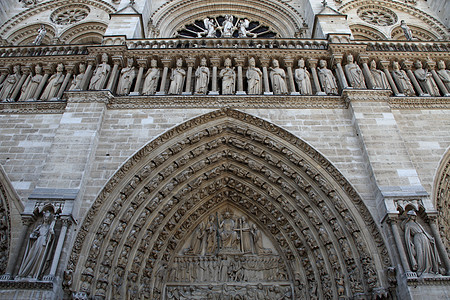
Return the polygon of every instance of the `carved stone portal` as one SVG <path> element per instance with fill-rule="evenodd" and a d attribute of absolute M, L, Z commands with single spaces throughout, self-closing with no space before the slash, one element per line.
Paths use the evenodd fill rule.
<path fill-rule="evenodd" d="M 227 206 L 201 220 L 179 250 L 178 255 L 169 262 L 165 290 L 165 299 L 228 299 L 222 297 L 233 297 L 231 299 L 292 299 L 293 287 L 290 282 L 285 261 L 280 255 L 266 234 L 261 231 L 260 227 L 243 213 L 231 207 Z M 258 294 L 265 298 L 256 298 Z"/>

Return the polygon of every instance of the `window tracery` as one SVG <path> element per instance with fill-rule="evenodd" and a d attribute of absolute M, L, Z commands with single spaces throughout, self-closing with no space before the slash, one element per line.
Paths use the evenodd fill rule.
<path fill-rule="evenodd" d="M 370 24 L 378 26 L 390 26 L 396 23 L 398 19 L 397 15 L 391 10 L 379 7 L 362 7 L 357 12 L 358 16 L 364 21 Z"/>
<path fill-rule="evenodd" d="M 78 22 L 86 18 L 89 14 L 90 10 L 88 6 L 82 6 L 78 5 L 76 6 L 70 5 L 72 6 L 66 6 L 59 8 L 52 13 L 50 17 L 51 21 L 56 24 L 61 25 L 70 25 Z"/>

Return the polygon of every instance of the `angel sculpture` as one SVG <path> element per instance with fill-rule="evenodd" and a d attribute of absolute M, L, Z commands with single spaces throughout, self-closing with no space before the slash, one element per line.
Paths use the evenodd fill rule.
<path fill-rule="evenodd" d="M 205 28 L 206 29 L 204 33 L 206 33 L 206 37 L 214 38 L 218 37 L 216 35 L 216 27 L 217 27 L 214 22 L 214 20 L 209 18 L 205 18 L 204 20 L 204 24 Z"/>
<path fill-rule="evenodd" d="M 233 32 L 235 29 L 233 22 L 233 16 L 229 15 L 227 15 L 226 14 L 225 19 L 222 25 L 223 31 L 223 37 L 232 37 L 233 33 Z"/>
<path fill-rule="evenodd" d="M 251 32 L 246 29 L 250 26 L 250 22 L 249 20 L 245 18 L 246 19 L 241 19 L 239 22 L 239 31 L 238 29 L 239 38 L 245 38 L 248 36 L 255 38 L 257 37 L 257 34 Z"/>

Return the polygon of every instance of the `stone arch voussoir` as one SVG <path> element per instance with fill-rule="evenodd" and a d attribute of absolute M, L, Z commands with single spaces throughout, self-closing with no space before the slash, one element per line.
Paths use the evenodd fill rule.
<path fill-rule="evenodd" d="M 292 286 L 291 296 L 297 299 L 353 297 L 386 294 L 389 287 L 384 272 L 391 264 L 385 244 L 370 214 L 355 190 L 330 162 L 305 142 L 273 124 L 253 116 L 231 109 L 223 109 L 192 119 L 161 135 L 140 150 L 122 166 L 99 195 L 82 223 L 73 248 L 67 268 L 68 277 L 72 283 L 70 289 L 87 293 L 100 298 L 110 298 L 111 294 L 154 299 L 160 299 L 168 283 L 174 266 L 175 257 L 184 256 L 183 247 L 197 226 L 209 216 L 219 214 L 224 207 L 229 207 L 246 216 L 260 229 L 274 246 L 272 254 L 278 256 L 281 263 L 280 268 L 286 275 L 279 275 L 278 284 Z"/>

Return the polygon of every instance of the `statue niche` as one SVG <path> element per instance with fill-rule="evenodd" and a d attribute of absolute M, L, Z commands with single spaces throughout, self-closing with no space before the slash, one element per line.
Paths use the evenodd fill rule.
<path fill-rule="evenodd" d="M 168 265 L 168 275 L 165 292 L 166 299 L 256 299 L 251 296 L 260 293 L 274 299 L 292 299 L 292 287 L 285 262 L 262 230 L 243 213 L 229 207 L 227 207 L 200 221 L 191 234 L 187 238 L 178 254 Z"/>

